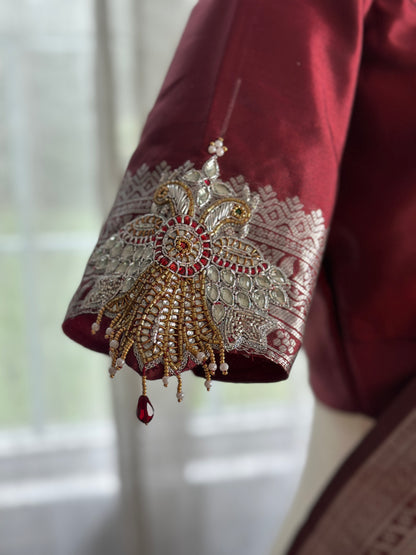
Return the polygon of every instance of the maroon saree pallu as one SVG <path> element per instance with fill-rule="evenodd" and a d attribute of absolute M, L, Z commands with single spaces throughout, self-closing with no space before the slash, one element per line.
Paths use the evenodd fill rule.
<path fill-rule="evenodd" d="M 415 476 L 416 462 L 416 379 L 398 397 L 380 418 L 374 428 L 343 464 L 323 493 L 288 551 L 287 555 L 405 555 L 414 555 L 416 548 L 416 480 Z"/>

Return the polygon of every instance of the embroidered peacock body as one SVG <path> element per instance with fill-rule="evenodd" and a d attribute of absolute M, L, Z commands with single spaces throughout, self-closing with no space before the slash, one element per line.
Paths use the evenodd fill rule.
<path fill-rule="evenodd" d="M 164 368 L 163 384 L 167 387 L 170 376 L 176 376 L 178 382 L 177 397 L 180 402 L 183 398 L 181 372 L 188 367 L 190 359 L 204 368 L 206 388 L 210 389 L 212 376 L 218 371 L 227 374 L 226 352 L 237 350 L 256 353 L 267 348 L 267 336 L 276 326 L 268 311 L 270 304 L 288 306 L 288 280 L 281 269 L 269 264 L 256 246 L 246 239 L 250 220 L 258 204 L 258 197 L 246 185 L 238 195 L 229 183 L 221 181 L 218 159 L 226 150 L 220 138 L 209 146 L 210 157 L 200 170 L 194 169 L 162 179 L 154 195 L 151 213 L 137 217 L 125 225 L 102 246 L 97 256 L 117 277 L 113 282 L 115 289 L 111 298 L 103 304 L 92 327 L 92 334 L 98 333 L 104 315 L 110 318 L 111 322 L 105 333 L 109 341 L 109 352 L 112 362 L 109 371 L 112 378 L 124 365 L 128 353 L 133 350 L 143 377 L 143 394 L 139 400 L 138 417 L 146 423 L 152 419 L 148 412 L 149 401 L 146 395 L 146 371 L 159 364 Z"/>

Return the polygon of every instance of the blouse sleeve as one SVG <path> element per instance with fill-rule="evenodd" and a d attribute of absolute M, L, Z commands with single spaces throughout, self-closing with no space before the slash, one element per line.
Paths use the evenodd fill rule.
<path fill-rule="evenodd" d="M 205 376 L 208 390 L 212 379 L 249 382 L 285 380 L 298 352 L 335 201 L 339 163 L 344 146 L 358 72 L 362 31 L 362 8 L 360 0 L 275 1 L 266 0 L 201 0 L 194 8 L 158 98 L 149 115 L 139 145 L 132 156 L 114 204 L 102 230 L 79 287 L 69 307 L 63 327 L 66 334 L 88 348 L 111 354 L 110 375 L 114 375 L 126 362 L 146 378 L 167 380 L 189 369 Z"/>

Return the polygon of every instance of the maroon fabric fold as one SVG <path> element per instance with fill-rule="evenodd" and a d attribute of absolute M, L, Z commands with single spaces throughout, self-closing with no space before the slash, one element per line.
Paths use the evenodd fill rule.
<path fill-rule="evenodd" d="M 374 4 L 366 19 L 362 59 L 353 113 L 346 146 L 341 165 L 339 192 L 318 287 L 312 307 L 305 342 L 311 365 L 311 382 L 315 393 L 325 403 L 337 408 L 356 411 L 377 417 L 416 373 L 416 156 L 416 105 L 414 98 L 416 87 L 416 8 L 413 3 L 404 1 L 382 1 Z"/>

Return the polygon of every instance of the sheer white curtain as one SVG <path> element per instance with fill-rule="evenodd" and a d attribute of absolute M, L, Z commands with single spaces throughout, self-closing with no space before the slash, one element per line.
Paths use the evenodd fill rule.
<path fill-rule="evenodd" d="M 139 391 L 139 380 L 134 374 L 119 376 L 113 388 L 113 395 L 118 437 L 125 547 L 129 554 L 223 554 L 256 555 L 268 553 L 291 498 L 305 452 L 310 406 L 305 373 L 305 359 L 301 356 L 290 383 L 258 386 L 216 384 L 209 394 L 203 392 L 202 383 L 191 375 L 186 377 L 187 401 L 179 406 L 173 396 L 166 394 L 158 383 L 150 384 L 152 399 L 158 412 L 149 427 L 140 426 L 133 415 Z M 126 105 L 130 106 L 131 115 L 124 114 L 137 125 L 151 107 L 193 1 L 175 2 L 175 11 L 170 0 L 110 2 L 106 4 L 97 0 L 98 47 L 97 52 L 98 83 L 97 96 L 103 133 L 101 137 L 102 169 L 115 156 L 116 124 L 111 118 L 120 121 Z M 103 181 L 113 178 L 115 168 L 107 168 Z M 127 48 L 123 55 L 122 44 Z"/>
<path fill-rule="evenodd" d="M 157 412 L 148 428 L 136 421 L 135 408 L 140 389 L 138 375 L 126 369 L 112 383 L 107 379 L 105 359 L 64 339 L 58 328 L 104 217 L 112 202 L 126 164 L 137 143 L 140 129 L 157 93 L 194 0 L 32 0 L 5 0 L 0 6 L 2 62 L 0 69 L 0 111 L 5 125 L 0 127 L 0 166 L 3 204 L 0 208 L 0 248 L 3 267 L 1 288 L 9 302 L 2 303 L 2 355 L 0 371 L 8 392 L 0 399 L 0 555 L 105 555 L 109 554 L 178 555 L 267 555 L 292 497 L 305 452 L 311 405 L 302 354 L 290 380 L 285 384 L 254 385 L 216 384 L 208 394 L 199 379 L 185 375 L 186 401 L 180 404 L 157 383 L 148 384 Z"/>
<path fill-rule="evenodd" d="M 98 186 L 94 67 L 95 21 L 90 0 L 3 0 L 0 4 L 0 268 L 0 552 L 4 555 L 71 555 L 81 553 L 115 552 L 120 544 L 117 525 L 109 535 L 107 521 L 117 523 L 119 482 L 116 468 L 114 427 L 111 415 L 111 396 L 107 381 L 102 379 L 102 357 L 94 357 L 65 338 L 60 327 L 68 302 L 95 241 L 102 215 L 98 209 L 98 201 L 102 196 Z"/>

